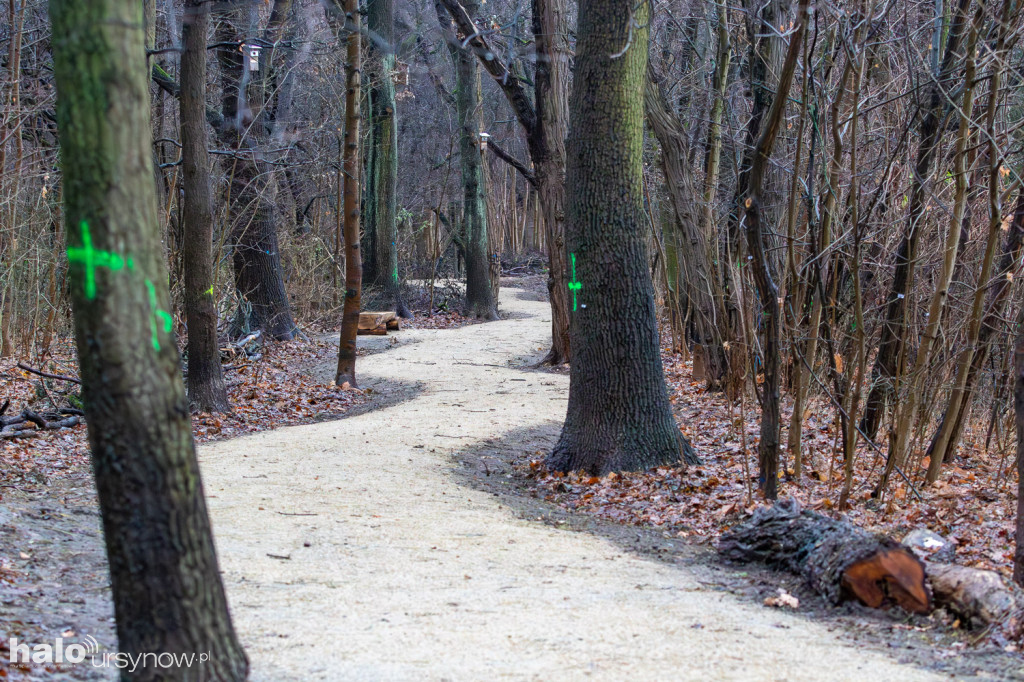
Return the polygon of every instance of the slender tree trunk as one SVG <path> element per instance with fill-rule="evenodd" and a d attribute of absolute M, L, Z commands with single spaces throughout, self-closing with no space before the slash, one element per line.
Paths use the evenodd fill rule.
<path fill-rule="evenodd" d="M 566 140 L 569 117 L 568 106 L 569 44 L 569 11 L 566 0 L 532 0 L 532 18 L 536 56 L 534 79 L 534 92 L 536 123 L 528 135 L 527 145 L 533 162 L 549 260 L 548 289 L 552 315 L 552 346 L 542 362 L 557 366 L 569 362 L 571 357 L 570 322 L 569 269 L 565 254 L 565 206 Z"/>
<path fill-rule="evenodd" d="M 1017 336 L 1014 355 L 1015 363 L 1014 404 L 1015 411 L 1017 470 L 1018 479 L 1017 492 L 1014 565 L 1013 572 L 1013 579 L 1019 585 L 1024 586 L 1024 330 L 1019 330 Z"/>
<path fill-rule="evenodd" d="M 959 443 L 968 409 L 972 399 L 978 376 L 989 356 L 993 336 L 1002 329 L 1006 304 L 1013 288 L 1011 274 L 1024 253 L 1024 188 L 1018 194 L 1013 216 L 1000 260 L 999 269 L 992 283 L 992 289 L 984 318 L 982 322 L 976 351 L 973 356 L 964 387 L 964 395 L 956 412 L 952 417 L 955 421 L 948 436 L 944 436 L 945 421 L 950 418 L 949 412 L 945 413 L 935 433 L 927 451 L 929 458 L 935 450 L 938 437 L 943 434 L 947 443 Z M 945 452 L 940 454 L 948 463 L 952 450 L 947 444 Z"/>
<path fill-rule="evenodd" d="M 497 57 L 486 40 L 487 32 L 479 30 L 458 0 L 438 0 L 452 17 L 462 37 L 503 92 L 526 134 L 527 145 L 534 168 L 538 202 L 542 213 L 549 259 L 549 295 L 552 312 L 553 341 L 551 349 L 542 362 L 557 365 L 570 361 L 568 268 L 565 258 L 563 225 L 566 119 L 565 96 L 569 54 L 568 40 L 568 13 L 565 0 L 533 0 L 533 21 L 536 68 L 534 75 L 534 102 L 530 101 L 520 79 L 509 72 L 507 65 Z"/>
<path fill-rule="evenodd" d="M 1013 0 L 1003 0 L 1003 7 L 996 31 L 997 35 L 994 53 L 996 60 L 989 83 L 990 91 L 986 115 L 986 127 L 985 136 L 989 143 L 988 157 L 989 171 L 989 226 L 985 251 L 969 320 L 966 344 L 959 361 L 957 372 L 945 414 L 956 415 L 967 394 L 966 385 L 974 354 L 979 342 L 985 295 L 989 282 L 1002 221 L 1000 179 L 1001 159 L 996 132 L 1000 84 L 1002 80 L 1006 47 L 1006 39 L 1014 4 Z M 954 451 L 957 443 L 951 441 L 955 420 L 943 421 L 943 425 L 936 437 L 926 477 L 927 483 L 934 483 L 938 478 L 947 450 Z"/>
<path fill-rule="evenodd" d="M 967 10 L 971 0 L 958 0 L 948 38 L 941 71 L 930 87 L 927 107 L 921 120 L 920 133 L 921 139 L 912 179 L 907 222 L 904 235 L 896 254 L 893 284 L 887 299 L 878 352 L 872 374 L 872 386 L 867 399 L 860 428 L 870 439 L 875 437 L 896 382 L 902 374 L 908 298 L 912 292 L 917 255 L 917 245 L 926 217 L 927 194 L 941 138 L 940 122 L 946 103 L 944 92 L 948 87 L 952 71 L 960 65 L 959 47 L 967 25 Z"/>
<path fill-rule="evenodd" d="M 561 437 L 548 459 L 549 466 L 558 471 L 585 470 L 596 475 L 619 470 L 637 470 L 665 463 L 696 460 L 695 454 L 677 427 L 671 411 L 660 357 L 653 287 L 646 249 L 642 187 L 643 91 L 647 65 L 648 5 L 622 0 L 582 0 L 580 7 L 567 182 L 569 202 L 566 236 L 572 293 L 570 333 L 574 356 L 571 364 L 569 406 Z"/>
<path fill-rule="evenodd" d="M 370 137 L 372 164 L 368 164 L 366 180 L 370 188 L 367 198 L 367 213 L 364 225 L 365 242 L 372 245 L 372 253 L 365 254 L 373 265 L 363 277 L 373 284 L 382 287 L 398 315 L 405 318 L 412 316 L 402 297 L 398 268 L 398 237 L 396 188 L 397 184 L 398 152 L 394 75 L 395 61 L 394 0 L 374 0 L 367 5 L 367 28 L 370 34 L 368 59 L 370 90 L 369 97 Z"/>
<path fill-rule="evenodd" d="M 338 364 L 335 381 L 338 386 L 348 384 L 353 387 L 357 386 L 355 371 L 358 325 L 361 302 L 362 268 L 360 246 L 360 174 L 359 151 L 360 142 L 361 22 L 358 0 L 344 0 L 344 27 L 338 36 L 344 36 L 346 44 L 346 79 L 344 157 L 344 190 L 343 211 L 346 264 L 346 286 L 343 309 L 343 316 L 340 334 Z"/>
<path fill-rule="evenodd" d="M 960 244 L 960 235 L 967 207 L 968 191 L 968 146 L 972 138 L 972 123 L 976 44 L 984 12 L 979 7 L 969 32 L 964 82 L 964 92 L 960 110 L 960 122 L 954 161 L 955 198 L 954 207 L 946 237 L 941 268 L 929 308 L 927 325 L 919 346 L 913 367 L 907 379 L 907 391 L 898 408 L 894 440 L 878 490 L 883 492 L 894 467 L 902 467 L 907 460 L 911 441 L 910 436 L 915 428 L 925 376 L 931 363 L 935 346 L 938 339 L 946 301 Z"/>
<path fill-rule="evenodd" d="M 108 555 L 120 651 L 133 656 L 149 653 L 211 654 L 200 670 L 149 668 L 133 673 L 132 680 L 193 679 L 242 681 L 248 673 L 248 663 L 233 629 L 220 576 L 192 436 L 187 399 L 179 374 L 180 360 L 171 329 L 170 303 L 160 241 L 152 161 L 148 87 L 141 4 L 135 0 L 53 0 L 50 5 L 56 78 L 65 210 L 68 227 L 69 280 L 92 456 Z"/>
<path fill-rule="evenodd" d="M 800 0 L 797 11 L 796 28 L 789 38 L 790 42 L 779 80 L 777 91 L 766 117 L 764 127 L 756 145 L 743 207 L 748 248 L 752 257 L 753 275 L 758 290 L 764 322 L 763 349 L 764 382 L 760 396 L 762 412 L 759 447 L 759 486 L 769 500 L 777 499 L 781 392 L 779 370 L 781 335 L 781 315 L 776 271 L 770 256 L 768 236 L 762 222 L 761 199 L 764 175 L 781 125 L 790 88 L 798 61 L 807 20 L 809 0 Z"/>
<path fill-rule="evenodd" d="M 456 73 L 456 106 L 460 131 L 460 159 L 464 197 L 463 240 L 466 262 L 466 315 L 480 319 L 498 320 L 496 304 L 489 278 L 487 224 L 487 205 L 482 152 L 480 144 L 481 108 L 479 67 L 476 56 L 459 46 L 458 42 L 448 42 Z M 479 5 L 468 0 L 463 6 L 471 20 L 475 20 Z"/>
<path fill-rule="evenodd" d="M 706 381 L 710 388 L 718 388 L 724 380 L 727 368 L 727 360 L 723 346 L 723 339 L 717 323 L 721 320 L 716 303 L 723 295 L 717 286 L 719 282 L 709 256 L 713 248 L 711 243 L 716 237 L 714 232 L 702 232 L 701 211 L 696 182 L 689 163 L 689 143 L 681 122 L 670 109 L 666 98 L 652 70 L 645 86 L 646 118 L 661 148 L 662 168 L 676 218 L 680 254 L 676 262 L 680 265 L 685 297 L 689 305 L 697 343 L 703 345 L 707 367 Z"/>
<path fill-rule="evenodd" d="M 182 29 L 184 49 L 181 60 L 181 86 L 180 107 L 184 198 L 182 212 L 184 235 L 181 251 L 181 265 L 184 276 L 184 305 L 188 334 L 188 395 L 193 408 L 206 412 L 221 412 L 230 410 L 220 361 L 213 277 L 213 218 L 205 114 L 206 68 L 206 44 L 211 6 L 203 0 L 187 0 Z"/>

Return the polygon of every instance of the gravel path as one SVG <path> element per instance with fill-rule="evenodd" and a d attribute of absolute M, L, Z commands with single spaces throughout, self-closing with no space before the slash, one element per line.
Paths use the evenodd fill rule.
<path fill-rule="evenodd" d="M 234 615 L 257 680 L 578 680 L 921 680 L 942 678 L 841 640 L 822 625 L 793 614 L 762 607 L 705 586 L 690 571 L 627 553 L 606 539 L 523 520 L 491 493 L 465 486 L 452 455 L 513 431 L 563 420 L 569 377 L 521 371 L 508 366 L 510 359 L 536 355 L 550 334 L 548 306 L 506 287 L 502 297 L 503 311 L 517 318 L 451 330 L 409 331 L 363 342 L 386 344 L 390 350 L 361 358 L 356 370 L 364 387 L 387 381 L 419 384 L 420 391 L 409 401 L 333 422 L 278 430 L 203 447 L 200 453 L 221 562 Z"/>

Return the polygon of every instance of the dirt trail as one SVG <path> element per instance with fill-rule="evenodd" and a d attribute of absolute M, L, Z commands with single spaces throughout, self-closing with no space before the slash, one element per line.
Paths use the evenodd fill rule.
<path fill-rule="evenodd" d="M 200 453 L 220 557 L 236 623 L 251 658 L 255 680 L 489 680 L 493 679 L 714 680 L 921 680 L 941 678 L 839 639 L 822 625 L 704 587 L 693 572 L 628 553 L 604 539 L 523 520 L 494 496 L 463 484 L 452 455 L 510 432 L 563 420 L 569 378 L 508 368 L 509 360 L 534 355 L 545 343 L 550 331 L 547 305 L 505 288 L 501 303 L 516 319 L 449 330 L 400 332 L 397 347 L 360 359 L 358 370 L 363 387 L 389 380 L 420 384 L 421 391 L 409 401 L 335 422 L 284 429 L 207 446 Z"/>

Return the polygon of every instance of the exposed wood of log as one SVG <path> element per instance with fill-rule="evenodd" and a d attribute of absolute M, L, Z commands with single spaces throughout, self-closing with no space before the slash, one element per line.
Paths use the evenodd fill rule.
<path fill-rule="evenodd" d="M 357 329 L 357 335 L 364 335 L 383 336 L 387 334 L 387 327 L 383 325 L 378 327 L 366 329 L 362 328 Z"/>
<path fill-rule="evenodd" d="M 395 320 L 397 314 L 392 311 L 385 312 L 361 312 L 359 316 L 358 330 L 371 330 L 379 327 L 386 326 L 388 322 Z"/>
<path fill-rule="evenodd" d="M 788 500 L 769 507 L 759 509 L 752 518 L 724 534 L 719 543 L 719 552 L 729 559 L 738 562 L 759 562 L 803 576 L 810 587 L 834 604 L 853 598 L 874 608 L 895 604 L 913 613 L 931 612 L 931 591 L 925 576 L 924 564 L 908 548 L 889 538 L 871 533 L 845 521 L 835 520 L 809 510 L 803 510 L 795 500 Z"/>

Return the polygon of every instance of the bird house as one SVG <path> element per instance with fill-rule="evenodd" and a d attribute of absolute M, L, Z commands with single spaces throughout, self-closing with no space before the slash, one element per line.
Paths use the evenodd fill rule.
<path fill-rule="evenodd" d="M 248 70 L 254 72 L 259 70 L 259 66 L 261 50 L 261 46 L 254 44 L 246 44 L 242 47 L 248 56 Z"/>

